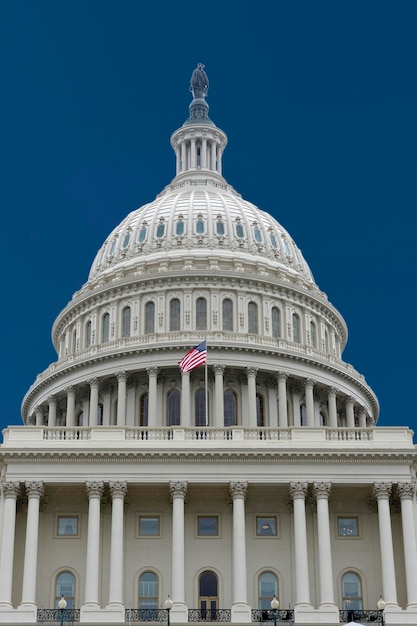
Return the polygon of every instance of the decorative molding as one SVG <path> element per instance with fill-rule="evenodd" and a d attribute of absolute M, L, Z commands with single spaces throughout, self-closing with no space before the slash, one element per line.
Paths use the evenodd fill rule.
<path fill-rule="evenodd" d="M 86 491 L 89 499 L 94 497 L 99 498 L 101 498 L 103 494 L 104 490 L 104 483 L 102 482 L 93 482 L 87 481 L 86 484 Z"/>
<path fill-rule="evenodd" d="M 234 500 L 236 498 L 241 498 L 245 499 L 247 494 L 248 487 L 248 483 L 246 482 L 239 481 L 237 482 L 231 482 L 229 486 L 230 488 L 230 494 Z"/>
<path fill-rule="evenodd" d="M 185 499 L 187 495 L 188 486 L 187 482 L 175 481 L 177 482 L 170 482 L 169 485 L 171 499 L 180 498 Z"/>
<path fill-rule="evenodd" d="M 308 482 L 291 482 L 289 488 L 290 496 L 292 499 L 299 498 L 305 499 L 307 494 L 308 488 Z"/>

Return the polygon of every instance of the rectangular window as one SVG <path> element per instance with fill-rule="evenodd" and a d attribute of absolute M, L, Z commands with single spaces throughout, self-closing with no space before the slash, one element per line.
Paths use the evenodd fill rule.
<path fill-rule="evenodd" d="M 274 516 L 270 517 L 258 516 L 256 518 L 256 536 L 277 536 L 277 518 Z"/>
<path fill-rule="evenodd" d="M 140 515 L 138 523 L 138 535 L 142 537 L 142 536 L 151 537 L 160 537 L 160 520 L 159 516 L 144 516 Z"/>
<path fill-rule="evenodd" d="M 217 516 L 198 516 L 197 525 L 197 536 L 219 536 L 219 525 Z"/>
<path fill-rule="evenodd" d="M 78 516 L 58 516 L 57 521 L 57 536 L 74 537 L 78 537 L 79 533 L 78 526 Z"/>
<path fill-rule="evenodd" d="M 359 526 L 357 517 L 341 517 L 343 516 L 337 518 L 337 533 L 338 537 L 359 537 Z"/>

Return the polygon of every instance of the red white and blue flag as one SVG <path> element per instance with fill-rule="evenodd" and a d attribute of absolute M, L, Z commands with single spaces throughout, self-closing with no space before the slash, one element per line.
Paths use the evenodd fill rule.
<path fill-rule="evenodd" d="M 201 365 L 206 364 L 207 360 L 207 342 L 205 339 L 203 342 L 188 351 L 182 359 L 178 363 L 180 367 L 182 372 L 186 372 L 191 370 Z"/>

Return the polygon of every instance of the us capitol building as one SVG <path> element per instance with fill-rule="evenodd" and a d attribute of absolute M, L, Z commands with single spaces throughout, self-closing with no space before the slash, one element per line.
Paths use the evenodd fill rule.
<path fill-rule="evenodd" d="M 222 156 L 228 137 L 209 117 L 207 76 L 201 63 L 191 75 L 189 117 L 170 137 L 176 160 L 175 178 L 153 201 L 132 212 L 110 233 L 93 261 L 87 281 L 54 321 L 52 336 L 58 359 L 37 377 L 22 401 L 23 425 L 5 428 L 0 453 L 1 487 L 0 524 L 0 623 L 118 624 L 140 622 L 181 624 L 205 622 L 331 625 L 353 623 L 417 624 L 416 453 L 411 429 L 377 427 L 379 403 L 364 377 L 341 357 L 348 337 L 345 321 L 318 286 L 304 257 L 289 233 L 273 217 L 242 197 L 223 177 Z M 207 362 L 184 372 L 179 364 L 185 353 L 206 340 Z"/>

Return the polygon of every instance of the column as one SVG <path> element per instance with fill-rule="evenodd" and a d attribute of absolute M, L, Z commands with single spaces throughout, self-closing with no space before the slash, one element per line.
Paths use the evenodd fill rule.
<path fill-rule="evenodd" d="M 349 397 L 346 398 L 346 422 L 347 428 L 353 429 L 355 428 L 354 407 L 354 403 L 353 398 L 349 396 Z"/>
<path fill-rule="evenodd" d="M 48 427 L 55 427 L 56 425 L 56 412 L 57 402 L 55 397 L 51 395 L 48 399 Z"/>
<path fill-rule="evenodd" d="M 310 605 L 309 576 L 308 561 L 307 538 L 305 503 L 308 487 L 308 482 L 292 482 L 290 485 L 290 495 L 293 501 L 294 519 L 294 544 L 295 566 L 295 606 L 303 605 L 309 607 Z"/>
<path fill-rule="evenodd" d="M 203 136 L 202 140 L 201 157 L 201 167 L 205 169 L 207 168 L 207 138 Z"/>
<path fill-rule="evenodd" d="M 185 170 L 187 165 L 186 162 L 186 145 L 184 141 L 182 141 L 181 146 L 181 171 L 183 171 Z"/>
<path fill-rule="evenodd" d="M 26 528 L 26 533 L 22 591 L 22 600 L 21 604 L 29 604 L 36 605 L 36 580 L 37 568 L 38 546 L 39 515 L 40 499 L 43 493 L 43 482 L 26 482 L 25 486 L 28 499 L 28 504 Z"/>
<path fill-rule="evenodd" d="M 292 398 L 293 410 L 294 422 L 294 426 L 299 427 L 301 426 L 300 404 L 301 386 L 295 383 L 292 388 Z"/>
<path fill-rule="evenodd" d="M 17 497 L 20 490 L 20 486 L 19 482 L 9 482 L 5 481 L 2 486 L 4 501 L 3 529 L 0 558 L 0 607 L 5 604 L 9 609 L 11 606 L 14 554 L 15 534 L 16 507 Z"/>
<path fill-rule="evenodd" d="M 191 155 L 190 153 L 191 161 L 191 169 L 195 169 L 196 167 L 196 142 L 195 138 L 192 138 L 191 141 Z"/>
<path fill-rule="evenodd" d="M 305 389 L 306 411 L 306 424 L 308 427 L 312 427 L 315 425 L 314 416 L 314 394 L 313 396 L 314 381 L 311 379 L 307 379 L 305 382 Z"/>
<path fill-rule="evenodd" d="M 148 379 L 149 394 L 148 401 L 148 426 L 154 428 L 157 426 L 157 381 L 158 367 L 147 367 Z"/>
<path fill-rule="evenodd" d="M 188 613 L 185 601 L 185 542 L 184 519 L 184 512 L 185 500 L 187 493 L 187 482 L 170 482 L 169 487 L 172 500 L 172 552 L 171 597 L 174 604 L 170 615 L 175 615 L 176 621 L 187 621 Z"/>
<path fill-rule="evenodd" d="M 36 426 L 43 426 L 43 417 L 44 417 L 42 408 L 40 407 L 36 407 Z"/>
<path fill-rule="evenodd" d="M 361 428 L 365 428 L 367 427 L 366 416 L 366 412 L 365 408 L 361 407 L 359 411 L 359 427 Z"/>
<path fill-rule="evenodd" d="M 110 574 L 109 597 L 109 604 L 123 605 L 123 561 L 124 539 L 123 535 L 124 525 L 124 500 L 127 490 L 127 482 L 110 482 L 109 486 L 112 499 L 111 545 L 110 550 Z"/>
<path fill-rule="evenodd" d="M 225 368 L 225 366 L 216 364 L 213 368 L 215 376 L 214 401 L 214 406 L 215 410 L 214 415 L 214 426 L 218 428 L 223 428 L 225 424 L 224 423 L 224 383 L 223 379 Z"/>
<path fill-rule="evenodd" d="M 190 427 L 190 412 L 191 414 L 190 405 L 190 372 L 181 372 L 181 397 L 180 418 L 180 422 L 182 426 L 186 427 Z"/>
<path fill-rule="evenodd" d="M 248 422 L 250 427 L 257 427 L 257 418 L 256 395 L 256 378 L 257 368 L 251 367 L 246 368 L 247 373 L 248 395 Z"/>
<path fill-rule="evenodd" d="M 266 382 L 267 382 L 268 394 L 269 418 L 268 426 L 274 428 L 278 428 L 278 405 L 277 384 L 277 380 L 273 378 L 268 378 Z"/>
<path fill-rule="evenodd" d="M 405 564 L 407 599 L 407 608 L 417 609 L 417 553 L 415 527 L 413 508 L 413 503 L 415 496 L 416 483 L 399 483 L 398 488 L 401 504 L 401 511 L 403 538 L 403 543 Z"/>
<path fill-rule="evenodd" d="M 336 398 L 337 390 L 333 387 L 328 388 L 328 399 L 329 421 L 329 426 L 335 429 L 338 425 L 337 411 Z"/>
<path fill-rule="evenodd" d="M 125 426 L 126 412 L 126 394 L 127 376 L 127 372 L 123 371 L 117 374 L 118 386 L 117 414 L 117 420 L 116 422 L 117 426 Z"/>
<path fill-rule="evenodd" d="M 100 519 L 100 503 L 104 488 L 103 482 L 86 482 L 86 489 L 89 501 L 88 520 L 87 548 L 86 557 L 86 574 L 85 597 L 85 604 L 95 605 L 98 609 L 99 601 L 99 573 Z"/>
<path fill-rule="evenodd" d="M 66 423 L 66 427 L 75 427 L 75 387 L 71 386 L 66 389 L 67 397 Z"/>
<path fill-rule="evenodd" d="M 288 378 L 288 374 L 283 372 L 279 372 L 277 377 L 278 379 L 278 399 L 279 421 L 279 427 L 286 428 L 288 427 L 287 400 L 287 393 L 286 382 Z"/>
<path fill-rule="evenodd" d="M 392 487 L 391 483 L 374 483 L 374 495 L 377 499 L 379 524 L 381 558 L 382 580 L 383 588 L 383 597 L 387 605 L 391 604 L 398 607 L 395 574 L 394 554 L 393 547 L 389 500 L 391 493 Z"/>
<path fill-rule="evenodd" d="M 230 491 L 233 501 L 233 526 L 232 549 L 232 622 L 240 621 L 247 622 L 251 622 L 251 612 L 247 600 L 247 576 L 246 553 L 245 514 L 245 501 L 248 486 L 247 482 L 230 482 Z"/>
<path fill-rule="evenodd" d="M 216 144 L 214 140 L 212 140 L 211 145 L 211 168 L 209 168 L 213 171 L 216 171 Z"/>
<path fill-rule="evenodd" d="M 89 381 L 90 389 L 89 417 L 89 427 L 96 427 L 97 425 L 98 404 L 99 390 L 99 381 L 97 377 Z"/>
<path fill-rule="evenodd" d="M 330 534 L 329 509 L 328 502 L 331 490 L 331 482 L 314 482 L 314 490 L 317 506 L 318 545 L 319 556 L 320 606 L 327 605 L 335 606 L 334 596 L 332 560 Z"/>

